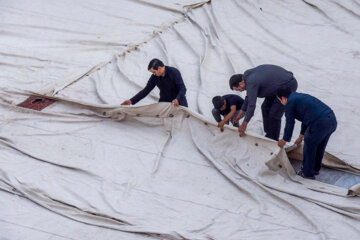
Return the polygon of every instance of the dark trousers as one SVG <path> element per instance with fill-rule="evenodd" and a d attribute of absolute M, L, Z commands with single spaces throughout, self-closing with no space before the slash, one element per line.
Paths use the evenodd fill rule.
<path fill-rule="evenodd" d="M 306 177 L 310 177 L 314 176 L 314 173 L 320 171 L 322 161 L 328 141 L 332 133 L 336 130 L 337 124 L 335 115 L 331 110 L 331 113 L 325 115 L 320 118 L 314 122 L 309 126 L 305 132 L 304 138 L 303 159 L 303 172 Z"/>
<path fill-rule="evenodd" d="M 281 103 L 275 96 L 271 97 L 266 97 L 261 107 L 262 111 L 263 122 L 264 132 L 266 133 L 265 137 L 278 141 L 279 139 L 281 124 L 281 119 L 283 115 L 284 111 L 284 107 Z"/>
<path fill-rule="evenodd" d="M 215 120 L 219 123 L 221 120 L 222 122 L 222 118 L 219 110 L 215 108 L 212 109 L 212 114 Z M 234 127 L 239 127 L 239 124 L 238 123 L 236 124 L 233 123 L 233 117 L 237 115 L 238 114 L 240 110 L 237 110 L 234 115 L 230 120 Z"/>
<path fill-rule="evenodd" d="M 279 139 L 280 132 L 281 126 L 281 119 L 284 113 L 285 108 L 277 98 L 276 96 L 272 96 L 270 97 L 265 97 L 265 99 L 261 107 L 263 120 L 264 132 L 266 133 L 265 137 L 278 141 Z M 286 85 L 290 87 L 292 91 L 296 91 L 297 87 L 297 82 L 295 78 L 294 78 Z"/>

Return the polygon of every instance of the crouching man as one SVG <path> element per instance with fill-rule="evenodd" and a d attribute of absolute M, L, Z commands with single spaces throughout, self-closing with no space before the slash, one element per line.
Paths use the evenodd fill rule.
<path fill-rule="evenodd" d="M 285 106 L 285 112 L 286 122 L 283 139 L 279 140 L 278 143 L 279 147 L 283 147 L 285 143 L 290 141 L 292 136 L 295 120 L 296 119 L 302 122 L 300 135 L 295 142 L 295 144 L 300 144 L 304 139 L 303 158 L 303 162 L 302 169 L 297 174 L 305 178 L 314 179 L 319 173 L 326 146 L 331 135 L 336 130 L 337 124 L 336 118 L 332 109 L 318 99 L 310 95 L 292 92 L 290 88 L 287 87 L 278 89 L 277 93 L 277 97 L 281 103 Z"/>
<path fill-rule="evenodd" d="M 230 120 L 232 124 L 232 125 L 236 127 L 239 127 L 239 121 L 245 114 L 240 113 L 241 108 L 244 102 L 244 98 L 243 100 L 240 96 L 233 94 L 227 94 L 229 95 L 219 96 L 215 96 L 212 100 L 214 107 L 212 111 L 213 116 L 214 118 L 218 123 L 218 127 L 223 128 L 224 125 L 229 123 Z M 221 119 L 221 117 L 222 116 L 225 118 Z"/>

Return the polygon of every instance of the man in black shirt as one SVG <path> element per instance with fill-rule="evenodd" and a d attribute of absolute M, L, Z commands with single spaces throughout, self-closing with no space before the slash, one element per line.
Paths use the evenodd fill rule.
<path fill-rule="evenodd" d="M 126 100 L 120 105 L 126 105 L 135 104 L 148 95 L 154 88 L 156 85 L 160 91 L 160 97 L 159 102 L 172 102 L 176 106 L 181 105 L 186 107 L 188 106 L 186 96 L 185 98 L 186 88 L 180 73 L 176 68 L 164 65 L 163 62 L 158 59 L 152 59 L 148 66 L 148 70 L 153 73 L 144 89 L 137 93 L 135 96 L 128 100 Z"/>
<path fill-rule="evenodd" d="M 236 127 L 239 127 L 238 121 L 246 114 L 240 114 L 240 111 L 244 101 L 240 96 L 232 94 L 227 94 L 229 95 L 219 96 L 215 96 L 212 100 L 214 107 L 212 111 L 213 116 L 218 123 L 218 127 L 223 128 L 224 124 L 228 124 L 229 120 L 231 120 L 232 125 Z M 225 117 L 221 121 L 221 115 Z"/>

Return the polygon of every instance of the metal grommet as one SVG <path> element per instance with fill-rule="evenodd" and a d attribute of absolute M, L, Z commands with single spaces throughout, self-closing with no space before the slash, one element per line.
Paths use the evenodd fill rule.
<path fill-rule="evenodd" d="M 159 114 L 157 114 L 156 117 L 159 118 Z"/>
<path fill-rule="evenodd" d="M 104 115 L 102 116 L 106 116 L 106 112 L 101 113 Z"/>
<path fill-rule="evenodd" d="M 170 116 L 171 118 L 175 116 L 173 114 L 169 114 L 169 118 Z"/>
<path fill-rule="evenodd" d="M 186 118 L 190 118 L 190 115 L 187 115 Z"/>
<path fill-rule="evenodd" d="M 282 165 L 280 164 L 277 166 L 280 168 L 282 168 Z"/>
<path fill-rule="evenodd" d="M 273 155 L 273 152 L 271 152 L 270 155 Z"/>
<path fill-rule="evenodd" d="M 138 114 L 136 114 L 136 117 L 140 117 L 141 116 L 138 112 Z"/>
<path fill-rule="evenodd" d="M 206 122 L 203 123 L 206 125 L 208 125 L 208 123 Z"/>
<path fill-rule="evenodd" d="M 258 143 L 255 143 L 255 146 L 258 146 Z"/>

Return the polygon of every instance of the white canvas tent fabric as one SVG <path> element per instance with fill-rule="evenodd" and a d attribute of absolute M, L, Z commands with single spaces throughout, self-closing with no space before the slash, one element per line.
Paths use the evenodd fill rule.
<path fill-rule="evenodd" d="M 355 239 L 359 234 L 360 201 L 358 185 L 350 190 L 301 178 L 295 175 L 284 150 L 278 148 L 275 142 L 263 138 L 259 107 L 249 126 L 247 138 L 239 138 L 235 128 L 226 128 L 224 132 L 219 131 L 210 117 L 212 96 L 230 93 L 227 81 L 230 75 L 263 63 L 278 64 L 292 71 L 299 82 L 299 91 L 309 93 L 323 100 L 335 110 L 339 124 L 328 145 L 328 164 L 355 173 L 359 171 L 359 99 L 358 68 L 360 43 L 359 28 L 360 4 L 355 1 L 216 1 L 202 5 L 194 1 L 131 1 L 96 3 L 89 1 L 52 3 L 40 1 L 1 2 L 1 56 L 0 189 L 0 239 L 265 239 Z M 145 85 L 148 78 L 147 64 L 154 56 L 163 59 L 166 64 L 177 67 L 181 72 L 188 90 L 189 109 L 156 102 L 157 96 L 156 90 L 136 107 L 119 107 L 122 101 L 131 97 Z M 31 92 L 44 94 L 59 101 L 40 112 L 16 107 Z M 294 138 L 300 129 L 296 126 Z M 291 153 L 296 156 L 298 149 Z"/>

